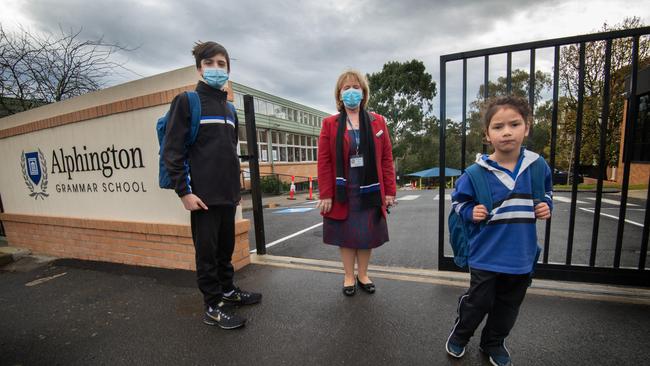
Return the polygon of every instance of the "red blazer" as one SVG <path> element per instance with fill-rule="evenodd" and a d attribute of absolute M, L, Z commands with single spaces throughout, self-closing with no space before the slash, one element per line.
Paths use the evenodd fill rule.
<path fill-rule="evenodd" d="M 322 215 L 332 219 L 343 220 L 347 218 L 349 209 L 348 202 L 337 202 L 335 198 L 336 176 L 336 139 L 339 114 L 324 118 L 318 144 L 318 163 L 317 161 L 319 194 L 320 199 L 332 198 L 332 208 L 330 212 Z M 392 153 L 392 146 L 385 120 L 381 115 L 370 112 L 369 116 L 375 143 L 375 157 L 377 173 L 381 189 L 382 213 L 386 218 L 385 195 L 396 196 L 396 184 Z M 349 148 L 350 140 L 348 134 L 344 134 L 343 161 L 349 162 Z M 346 176 L 349 167 L 349 163 L 345 163 Z"/>

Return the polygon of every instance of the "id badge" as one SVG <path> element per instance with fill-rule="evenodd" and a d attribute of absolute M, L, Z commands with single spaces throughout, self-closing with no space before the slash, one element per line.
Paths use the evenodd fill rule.
<path fill-rule="evenodd" d="M 352 168 L 363 167 L 364 165 L 363 156 L 361 155 L 354 155 L 350 156 L 350 167 Z"/>

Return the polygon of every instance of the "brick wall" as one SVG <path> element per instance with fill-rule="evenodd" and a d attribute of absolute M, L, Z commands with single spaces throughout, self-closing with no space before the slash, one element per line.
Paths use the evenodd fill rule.
<path fill-rule="evenodd" d="M 25 248 L 29 248 L 32 252 L 51 256 L 156 267 L 195 270 L 194 250 L 189 226 L 150 223 L 128 222 L 58 217 L 23 215 L 2 213 L 0 219 L 4 225 L 9 245 Z M 250 263 L 248 233 L 250 225 L 249 220 L 239 220 L 236 224 L 236 242 L 232 262 L 236 270 Z"/>
<path fill-rule="evenodd" d="M 648 184 L 650 177 L 650 164 L 639 164 L 631 163 L 630 168 L 630 177 L 629 184 Z M 622 184 L 623 182 L 624 164 L 620 162 L 617 172 L 617 182 Z"/>
<path fill-rule="evenodd" d="M 650 164 L 630 163 L 630 175 L 629 184 L 648 184 L 650 177 Z M 619 162 L 616 174 L 616 181 L 621 184 L 623 183 L 624 167 L 623 155 L 625 131 L 625 123 L 627 116 L 627 99 L 624 103 L 622 123 L 620 128 L 622 136 L 619 147 Z"/>

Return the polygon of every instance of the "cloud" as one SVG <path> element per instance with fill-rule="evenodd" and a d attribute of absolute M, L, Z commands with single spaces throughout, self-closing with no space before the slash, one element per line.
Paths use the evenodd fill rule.
<path fill-rule="evenodd" d="M 90 38 L 104 36 L 107 41 L 138 48 L 122 56 L 129 59 L 128 66 L 143 77 L 194 64 L 190 51 L 195 41 L 213 40 L 223 44 L 229 51 L 232 61 L 233 80 L 258 89 L 328 111 L 335 110 L 332 92 L 337 75 L 346 68 L 355 68 L 365 73 L 379 72 L 385 62 L 394 60 L 403 61 L 415 58 L 423 61 L 436 81 L 439 77 L 439 56 L 444 54 L 538 39 L 546 34 L 557 34 L 558 23 L 553 23 L 553 9 L 561 8 L 566 13 L 580 11 L 579 2 L 561 2 L 557 0 L 492 1 L 410 0 L 406 1 L 370 0 L 313 2 L 304 0 L 263 2 L 254 0 L 222 1 L 187 0 L 182 3 L 171 1 L 125 1 L 36 0 L 23 3 L 18 12 L 38 30 L 52 32 L 60 27 L 77 29 L 83 28 L 83 36 Z M 579 19 L 590 24 L 586 31 L 600 27 L 602 19 Z M 111 82 L 122 82 L 138 77 L 132 74 L 123 74 Z M 543 23 L 545 30 L 526 25 L 535 22 Z M 562 21 L 575 14 L 564 14 Z M 609 7 L 626 7 L 621 3 Z M 648 18 L 648 9 L 641 11 Z M 610 19 L 611 24 L 622 19 Z"/>

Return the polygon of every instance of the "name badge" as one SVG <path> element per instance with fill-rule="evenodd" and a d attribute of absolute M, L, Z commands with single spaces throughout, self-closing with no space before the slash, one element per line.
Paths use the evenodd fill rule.
<path fill-rule="evenodd" d="M 361 155 L 354 155 L 350 156 L 350 167 L 352 168 L 363 167 L 364 165 L 363 156 Z"/>

